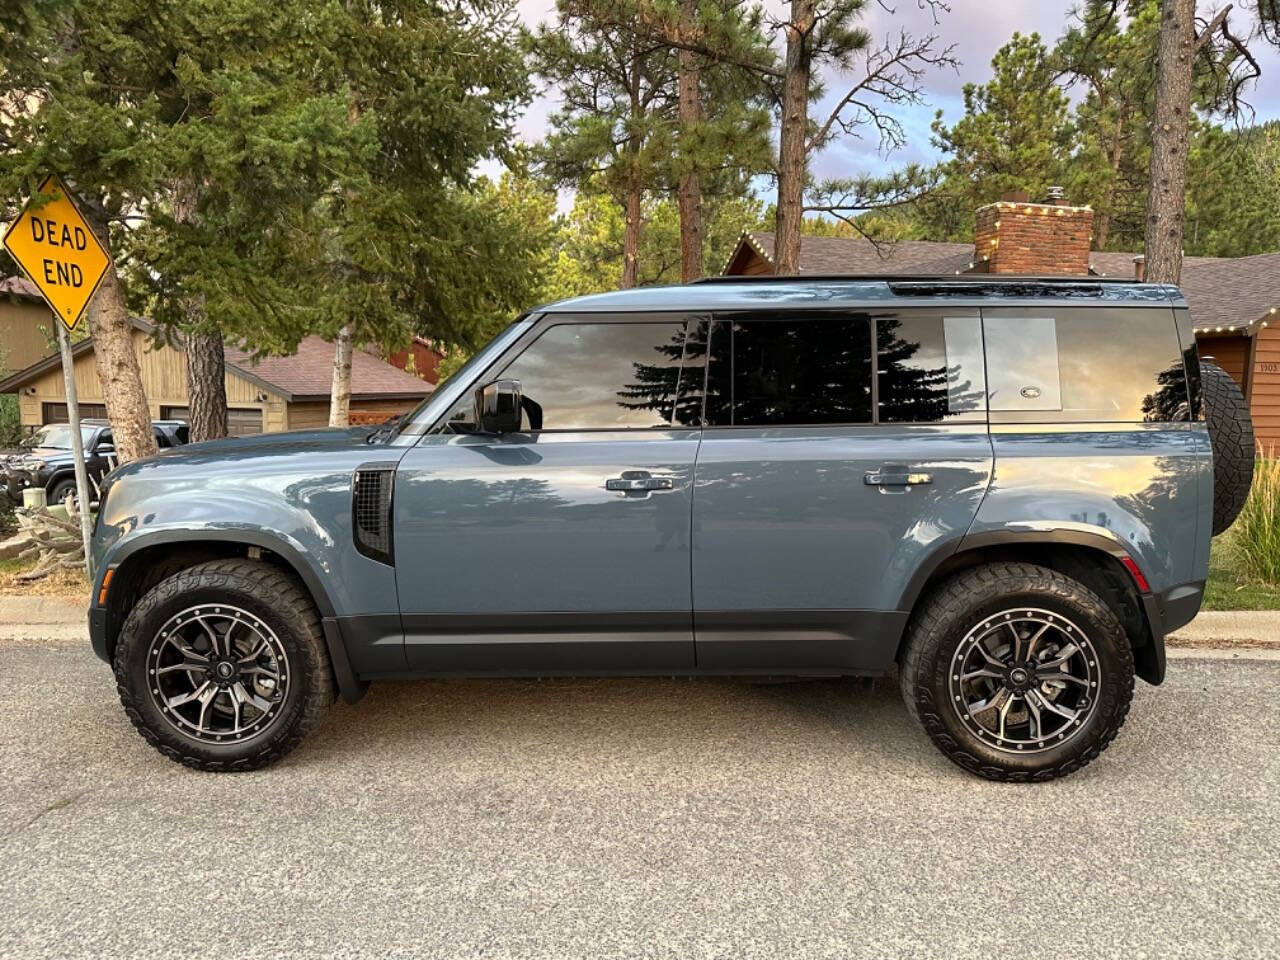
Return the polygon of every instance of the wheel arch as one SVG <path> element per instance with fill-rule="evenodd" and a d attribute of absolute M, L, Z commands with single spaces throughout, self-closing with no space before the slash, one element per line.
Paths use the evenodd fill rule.
<path fill-rule="evenodd" d="M 75 475 L 75 469 L 73 465 L 56 468 L 45 482 L 44 486 L 47 495 L 51 495 L 53 488 L 59 483 L 70 478 L 74 483 Z"/>
<path fill-rule="evenodd" d="M 143 594 L 158 582 L 182 570 L 210 560 L 233 557 L 249 557 L 271 564 L 297 579 L 311 598 L 320 614 L 324 637 L 335 681 L 344 698 L 352 703 L 363 694 L 365 687 L 354 675 L 335 615 L 335 608 L 318 574 L 297 549 L 280 537 L 253 531 L 229 530 L 225 531 L 203 531 L 196 536 L 189 531 L 163 531 L 133 539 L 109 556 L 108 562 L 96 577 L 91 600 L 97 601 L 107 569 L 113 572 L 105 608 L 91 603 L 91 627 L 96 613 L 101 619 L 101 637 L 94 637 L 99 655 L 110 662 L 120 630 L 132 607 Z"/>
<path fill-rule="evenodd" d="M 1136 673 L 1149 683 L 1160 684 L 1164 675 L 1163 633 L 1152 621 L 1154 599 L 1140 591 L 1124 561 L 1133 559 L 1115 536 L 1092 530 L 1056 529 L 1019 531 L 994 531 L 958 538 L 936 549 L 917 571 L 905 590 L 898 609 L 909 613 L 934 586 L 958 572 L 978 565 L 1001 561 L 1028 562 L 1061 572 L 1092 590 L 1116 614 L 1133 647 Z"/>

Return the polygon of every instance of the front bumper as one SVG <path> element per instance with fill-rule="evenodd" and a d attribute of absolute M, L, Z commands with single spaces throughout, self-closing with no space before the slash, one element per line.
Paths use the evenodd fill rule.
<path fill-rule="evenodd" d="M 31 474 L 27 471 L 6 466 L 0 474 L 0 492 L 14 504 L 21 505 L 23 501 L 23 491 L 32 485 Z"/>

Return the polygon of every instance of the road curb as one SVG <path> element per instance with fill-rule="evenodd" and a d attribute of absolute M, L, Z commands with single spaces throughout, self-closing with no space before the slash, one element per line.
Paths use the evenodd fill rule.
<path fill-rule="evenodd" d="M 52 624 L 85 624 L 87 619 L 87 606 L 86 602 L 46 596 L 0 596 L 0 626 L 13 625 Z"/>
<path fill-rule="evenodd" d="M 1201 613 L 1190 623 L 1173 632 L 1166 640 L 1168 647 L 1193 648 L 1226 648 L 1249 647 L 1280 650 L 1280 611 L 1206 611 Z"/>

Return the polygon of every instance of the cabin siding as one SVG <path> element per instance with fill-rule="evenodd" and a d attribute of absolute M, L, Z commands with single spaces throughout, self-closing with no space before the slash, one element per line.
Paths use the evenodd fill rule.
<path fill-rule="evenodd" d="M 414 400 L 390 400 L 382 401 L 353 399 L 350 408 L 350 421 L 351 425 L 376 424 L 413 409 L 419 402 Z M 328 427 L 330 409 L 328 401 L 314 402 L 296 402 L 290 405 L 288 411 L 288 429 L 292 430 Z"/>
<path fill-rule="evenodd" d="M 1252 377 L 1251 409 L 1256 439 L 1265 455 L 1269 457 L 1280 454 L 1280 327 L 1274 328 L 1268 326 L 1260 330 L 1257 336 Z"/>
<path fill-rule="evenodd" d="M 1202 359 L 1211 360 L 1230 374 L 1244 392 L 1247 388 L 1247 379 L 1246 374 L 1250 345 L 1250 338 L 1244 336 L 1234 335 L 1232 336 L 1211 337 L 1201 336 L 1197 338 L 1198 352 Z"/>
<path fill-rule="evenodd" d="M 151 415 L 155 419 L 162 419 L 162 408 L 186 407 L 188 403 L 185 354 L 167 345 L 156 346 L 142 331 L 134 331 L 133 340 Z M 283 397 L 248 381 L 228 370 L 225 380 L 228 405 L 232 407 L 262 410 L 264 430 L 268 432 L 285 429 L 285 401 Z M 20 390 L 20 414 L 23 427 L 33 428 L 43 425 L 44 403 L 66 403 L 62 370 L 60 366 L 50 370 Z M 78 401 L 87 404 L 105 404 L 93 352 L 87 352 L 76 358 L 74 368 Z"/>
<path fill-rule="evenodd" d="M 57 335 L 52 313 L 44 303 L 10 297 L 0 299 L 0 377 L 24 369 L 56 351 L 56 344 L 49 340 Z"/>

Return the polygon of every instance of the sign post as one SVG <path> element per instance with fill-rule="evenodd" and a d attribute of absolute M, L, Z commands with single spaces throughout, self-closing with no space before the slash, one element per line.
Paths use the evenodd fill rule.
<path fill-rule="evenodd" d="M 86 567 L 92 576 L 90 552 L 91 527 L 89 507 L 91 501 L 83 446 L 70 337 L 110 266 L 110 258 L 77 208 L 64 184 L 52 175 L 42 183 L 38 192 L 49 199 L 37 207 L 30 204 L 10 226 L 3 238 L 3 245 L 43 296 L 57 318 L 58 339 L 63 371 Z"/>
<path fill-rule="evenodd" d="M 70 336 L 64 325 L 59 323 L 57 327 L 64 379 L 70 432 L 75 473 L 81 532 L 84 549 L 86 569 L 92 577 L 90 546 L 92 527 L 89 508 L 90 500 L 88 482 L 74 373 L 74 362 L 71 351 Z"/>

